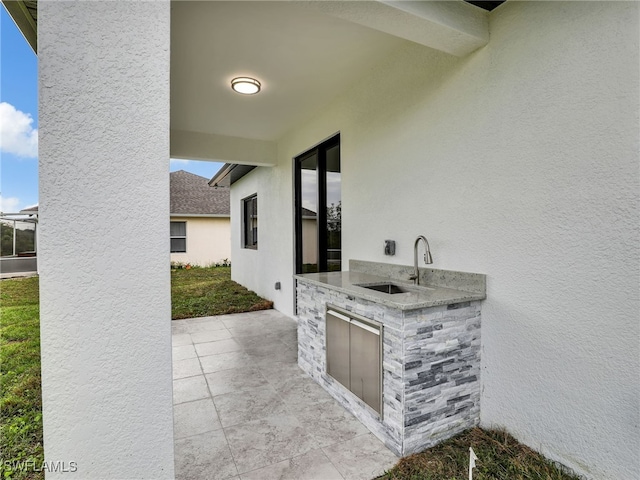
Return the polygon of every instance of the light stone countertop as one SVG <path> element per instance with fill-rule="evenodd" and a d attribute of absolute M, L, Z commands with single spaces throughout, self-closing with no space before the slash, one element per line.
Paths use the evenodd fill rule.
<path fill-rule="evenodd" d="M 410 310 L 486 299 L 486 292 L 472 292 L 429 284 L 416 286 L 409 282 L 397 280 L 390 277 L 385 277 L 357 271 L 348 271 L 344 272 L 328 272 L 293 275 L 298 281 L 305 282 L 341 292 L 347 295 L 378 303 L 389 307 L 401 310 Z M 406 293 L 388 294 L 365 288 L 359 285 L 390 282 L 412 290 Z"/>

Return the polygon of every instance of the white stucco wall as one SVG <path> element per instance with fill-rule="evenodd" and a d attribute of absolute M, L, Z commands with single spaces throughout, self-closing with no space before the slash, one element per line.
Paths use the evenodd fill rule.
<path fill-rule="evenodd" d="M 293 216 L 275 209 L 282 204 L 292 213 L 291 206 L 284 198 L 279 198 L 280 193 L 287 195 L 287 190 L 275 188 L 271 188 L 272 183 L 287 179 L 280 174 L 280 169 L 267 168 L 259 169 L 258 175 L 253 174 L 256 170 L 233 184 L 230 193 L 231 231 L 232 279 L 254 291 L 260 290 L 260 295 L 274 302 L 276 298 L 283 305 L 292 298 L 292 281 L 291 274 L 280 277 L 280 272 L 293 264 L 292 243 L 288 233 L 292 230 L 281 217 Z M 243 248 L 242 211 L 242 199 L 257 193 L 258 223 L 258 249 Z M 271 226 L 275 227 L 282 224 L 284 230 L 277 232 L 273 231 Z M 274 283 L 281 280 L 282 290 L 275 290 Z M 237 260 L 239 264 L 238 268 L 234 267 Z M 271 172 L 277 175 L 271 177 Z"/>
<path fill-rule="evenodd" d="M 87 479 L 142 478 L 174 478 L 171 363 L 169 245 L 169 2 L 38 2 L 39 52 L 39 157 L 40 209 L 39 242 L 41 339 L 45 461 L 50 462 L 76 462 L 76 473 L 48 473 L 47 478 L 70 477 Z"/>
<path fill-rule="evenodd" d="M 178 222 L 182 221 L 186 222 L 186 253 L 171 253 L 171 262 L 191 263 L 191 265 L 208 266 L 226 259 L 231 259 L 230 221 L 229 217 L 177 217 L 172 216 L 170 220 Z"/>
<path fill-rule="evenodd" d="M 640 382 L 639 187 L 639 90 L 638 3 L 630 2 L 507 2 L 492 13 L 490 45 L 461 60 L 407 43 L 327 109 L 279 141 L 277 167 L 256 169 L 232 187 L 232 230 L 233 278 L 274 301 L 277 309 L 293 315 L 293 267 L 292 158 L 340 130 L 342 142 L 343 214 L 343 269 L 350 258 L 405 264 L 413 263 L 413 240 L 421 233 L 429 238 L 436 268 L 487 273 L 489 298 L 483 303 L 482 425 L 505 427 L 520 440 L 590 478 L 634 479 L 640 466 Z M 239 199 L 258 191 L 260 226 L 258 252 L 240 248 Z M 396 257 L 383 256 L 383 240 L 397 240 Z M 274 281 L 282 281 L 283 291 L 273 291 Z"/>

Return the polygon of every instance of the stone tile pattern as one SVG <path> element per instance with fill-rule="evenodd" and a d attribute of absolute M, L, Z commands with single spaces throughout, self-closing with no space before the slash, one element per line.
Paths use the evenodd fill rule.
<path fill-rule="evenodd" d="M 320 384 L 342 405 L 357 418 L 390 449 L 400 456 L 420 451 L 479 423 L 480 391 L 480 302 L 472 302 L 403 312 L 360 299 L 356 300 L 340 292 L 298 280 L 297 288 L 298 312 L 299 366 Z M 327 304 L 361 315 L 383 324 L 383 418 L 326 373 L 326 331 L 325 316 Z"/>
<path fill-rule="evenodd" d="M 469 302 L 452 306 L 444 306 L 415 311 L 405 312 L 403 333 L 405 352 L 403 379 L 405 400 L 404 411 L 404 437 L 403 454 L 410 454 L 431 446 L 479 423 L 480 409 L 480 389 L 481 315 L 479 302 Z"/>

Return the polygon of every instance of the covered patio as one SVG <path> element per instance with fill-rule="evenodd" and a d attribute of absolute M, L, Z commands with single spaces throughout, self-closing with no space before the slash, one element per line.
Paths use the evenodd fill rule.
<path fill-rule="evenodd" d="M 283 314 L 295 317 L 294 160 L 339 133 L 342 183 L 341 259 L 411 265 L 411 238 L 428 234 L 437 269 L 487 274 L 487 300 L 483 303 L 481 425 L 503 427 L 526 444 L 588 478 L 634 478 L 640 468 L 639 385 L 638 138 L 639 134 L 638 2 L 507 2 L 490 12 L 464 1 L 282 2 L 40 2 L 2 2 L 19 8 L 21 29 L 39 56 L 39 241 L 43 428 L 46 461 L 77 463 L 81 478 L 196 478 L 199 474 L 270 478 L 280 466 L 296 479 L 298 462 L 312 458 L 346 478 L 371 478 L 392 463 L 372 466 L 366 462 L 386 457 L 382 446 L 365 433 L 322 439 L 347 424 L 344 419 L 320 429 L 318 408 L 333 405 L 310 381 L 296 376 L 293 322 L 276 314 L 267 327 L 230 318 L 184 321 L 186 331 L 174 332 L 178 355 L 171 357 L 170 297 L 169 158 L 222 161 L 254 170 L 234 184 L 231 193 L 233 279 L 271 302 Z M 241 242 L 243 201 L 255 198 L 260 231 L 251 243 Z M 239 96 L 230 83 L 242 75 L 262 83 L 259 96 Z M 216 357 L 235 353 L 239 363 L 226 359 L 227 370 L 209 370 Z M 384 241 L 398 241 L 395 258 L 385 256 Z M 84 222 L 69 222 L 70 207 Z"/>
<path fill-rule="evenodd" d="M 175 466 L 177 479 L 263 479 L 268 478 L 320 480 L 359 479 L 368 480 L 381 474 L 397 462 L 396 456 L 297 366 L 297 323 L 274 309 L 255 312 L 172 321 Z"/>

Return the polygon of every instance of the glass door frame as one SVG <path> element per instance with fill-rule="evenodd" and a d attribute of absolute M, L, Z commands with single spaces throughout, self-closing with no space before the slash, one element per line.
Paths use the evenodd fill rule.
<path fill-rule="evenodd" d="M 331 137 L 294 158 L 294 240 L 295 260 L 294 264 L 295 274 L 302 273 L 303 261 L 302 228 L 302 213 L 301 162 L 314 155 L 317 155 L 317 197 L 316 201 L 317 209 L 317 228 L 318 272 L 328 272 L 327 238 L 326 231 L 327 219 L 326 204 L 327 193 L 326 178 L 327 169 L 326 154 L 327 150 L 340 145 L 340 132 Z"/>

